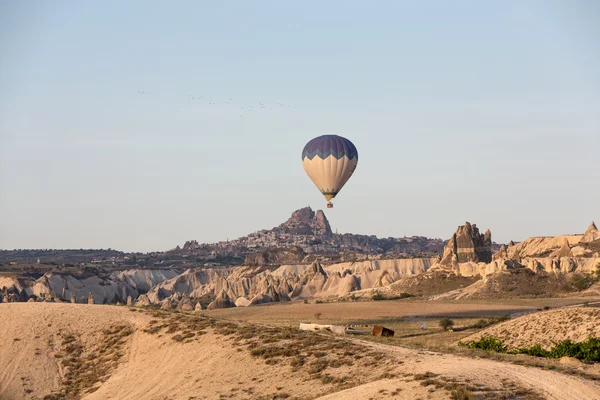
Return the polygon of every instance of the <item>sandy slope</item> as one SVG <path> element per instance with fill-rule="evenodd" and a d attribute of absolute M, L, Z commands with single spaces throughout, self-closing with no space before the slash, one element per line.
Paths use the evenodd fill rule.
<path fill-rule="evenodd" d="M 600 398 L 600 385 L 577 377 L 563 375 L 555 372 L 480 359 L 474 359 L 415 350 L 356 340 L 366 352 L 376 349 L 385 353 L 384 357 L 368 369 L 356 371 L 357 366 L 336 370 L 337 374 L 352 373 L 351 369 L 367 378 L 358 381 L 361 385 L 335 394 L 336 386 L 307 378 L 306 373 L 293 374 L 288 364 L 267 365 L 263 360 L 252 357 L 245 349 L 234 346 L 230 337 L 209 333 L 198 337 L 190 343 L 177 343 L 167 334 L 150 334 L 142 331 L 152 318 L 149 314 L 129 311 L 127 307 L 42 303 L 0 304 L 0 360 L 0 399 L 30 399 L 44 396 L 60 386 L 60 371 L 54 358 L 54 345 L 61 331 L 74 333 L 87 345 L 96 340 L 97 333 L 111 323 L 125 324 L 137 330 L 128 338 L 125 354 L 117 368 L 97 390 L 83 398 L 90 399 L 163 399 L 218 398 L 222 395 L 228 398 L 251 399 L 283 393 L 308 399 L 323 396 L 327 399 L 398 398 L 448 399 L 448 392 L 440 390 L 429 393 L 429 389 L 411 380 L 408 374 L 428 371 L 462 379 L 466 378 L 489 387 L 499 386 L 505 378 L 517 384 L 541 390 L 549 399 L 582 400 Z M 385 372 L 398 374 L 397 378 L 376 378 Z M 391 393 L 400 388 L 399 396 L 393 397 Z"/>
<path fill-rule="evenodd" d="M 502 338 L 509 347 L 529 347 L 539 343 L 546 349 L 550 348 L 553 341 L 568 339 L 578 342 L 585 340 L 590 336 L 600 337 L 600 308 L 571 307 L 529 314 L 495 325 L 462 340 L 467 341 L 476 340 L 485 334 Z"/>
<path fill-rule="evenodd" d="M 147 319 L 145 316 L 130 312 L 127 308 L 121 307 L 94 305 L 47 303 L 9 303 L 0 305 L 0 386 L 0 399 L 13 399 L 38 396 L 42 397 L 60 386 L 60 372 L 55 357 L 55 347 L 59 340 L 58 337 L 61 332 L 76 333 L 81 335 L 82 341 L 89 343 L 94 340 L 94 333 L 100 331 L 109 324 L 125 322 L 134 326 L 143 326 Z M 33 390 L 29 394 L 25 390 Z"/>

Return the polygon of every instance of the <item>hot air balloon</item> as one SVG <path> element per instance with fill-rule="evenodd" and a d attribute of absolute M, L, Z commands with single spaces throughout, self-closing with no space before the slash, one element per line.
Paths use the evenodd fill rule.
<path fill-rule="evenodd" d="M 335 135 L 323 135 L 310 140 L 306 145 L 302 153 L 302 164 L 307 174 L 328 201 L 327 208 L 333 208 L 331 201 L 336 196 L 351 176 L 356 168 L 358 160 L 358 153 L 356 148 L 351 141 L 343 137 Z"/>

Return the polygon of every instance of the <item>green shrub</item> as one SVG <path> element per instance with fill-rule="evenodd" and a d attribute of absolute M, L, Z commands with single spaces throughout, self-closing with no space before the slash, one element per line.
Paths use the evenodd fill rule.
<path fill-rule="evenodd" d="M 506 321 L 510 319 L 510 316 L 508 315 L 503 315 L 499 317 L 497 317 L 494 319 L 494 323 L 500 323 Z"/>
<path fill-rule="evenodd" d="M 600 362 L 600 338 L 590 337 L 582 342 L 574 342 L 569 339 L 564 340 L 560 342 L 553 342 L 553 347 L 549 350 L 543 349 L 540 344 L 536 344 L 530 347 L 518 348 L 513 350 L 509 350 L 502 340 L 494 336 L 484 335 L 478 340 L 465 343 L 459 342 L 459 346 L 464 346 L 470 348 L 513 354 L 524 354 L 532 356 L 554 358 L 571 357 L 588 362 Z"/>
<path fill-rule="evenodd" d="M 577 273 L 572 276 L 570 280 L 570 284 L 576 289 L 580 291 L 583 290 L 587 289 L 594 283 L 594 279 L 589 275 L 586 275 L 578 274 Z"/>
<path fill-rule="evenodd" d="M 550 352 L 546 350 L 543 349 L 540 344 L 535 344 L 534 346 L 527 348 L 519 348 L 514 350 L 513 353 L 518 354 L 526 354 L 531 356 L 542 357 L 548 357 L 550 356 Z"/>
<path fill-rule="evenodd" d="M 480 319 L 480 320 L 471 326 L 474 328 L 481 329 L 486 327 L 490 325 L 490 324 L 491 323 L 484 319 Z"/>
<path fill-rule="evenodd" d="M 470 348 L 506 353 L 508 349 L 504 344 L 502 340 L 496 337 L 488 335 L 484 335 L 477 341 L 466 342 L 468 343 L 459 342 L 459 346 L 464 346 Z"/>
<path fill-rule="evenodd" d="M 376 293 L 372 295 L 372 300 L 377 301 L 385 300 L 386 299 L 384 295 L 378 292 L 376 292 Z"/>
<path fill-rule="evenodd" d="M 442 318 L 439 322 L 439 326 L 445 331 L 446 331 L 453 326 L 454 326 L 454 321 L 448 318 Z"/>
<path fill-rule="evenodd" d="M 589 337 L 588 339 L 582 342 L 574 342 L 568 339 L 557 343 L 553 343 L 554 345 L 550 351 L 550 357 L 556 358 L 567 357 L 571 357 L 590 362 L 600 362 L 600 338 Z"/>

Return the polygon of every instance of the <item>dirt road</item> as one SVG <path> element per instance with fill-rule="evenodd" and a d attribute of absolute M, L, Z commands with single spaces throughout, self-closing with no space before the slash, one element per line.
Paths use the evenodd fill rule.
<path fill-rule="evenodd" d="M 402 362 L 402 371 L 412 373 L 420 373 L 431 372 L 462 381 L 467 379 L 475 383 L 481 383 L 492 388 L 500 388 L 504 379 L 511 381 L 520 386 L 534 390 L 548 399 L 557 400 L 600 400 L 600 383 L 587 380 L 577 377 L 532 367 L 527 367 L 485 359 L 477 359 L 459 356 L 412 349 L 355 339 L 354 341 L 364 346 L 395 355 Z M 322 397 L 321 400 L 345 399 L 360 399 L 371 394 L 374 388 L 394 386 L 394 382 L 383 380 L 379 386 L 374 382 Z"/>

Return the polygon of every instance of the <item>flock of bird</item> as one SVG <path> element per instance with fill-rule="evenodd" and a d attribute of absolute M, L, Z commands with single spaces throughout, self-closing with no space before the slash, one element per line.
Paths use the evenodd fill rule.
<path fill-rule="evenodd" d="M 240 108 L 241 111 L 240 116 L 242 116 L 246 113 L 259 110 L 272 110 L 278 108 L 290 107 L 290 105 L 284 103 L 266 104 L 259 101 L 255 103 L 246 104 Z M 217 105 L 216 101 L 209 99 L 205 99 L 204 96 L 196 96 L 189 94 L 188 98 L 193 101 L 197 101 L 205 103 L 209 105 Z M 219 104 L 224 104 L 231 105 L 234 103 L 232 97 L 223 102 Z M 142 96 L 149 96 L 148 92 L 142 90 L 138 90 L 138 94 Z"/>

